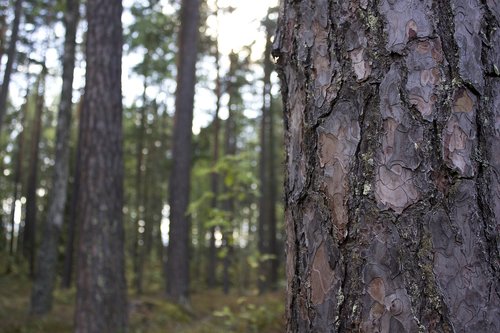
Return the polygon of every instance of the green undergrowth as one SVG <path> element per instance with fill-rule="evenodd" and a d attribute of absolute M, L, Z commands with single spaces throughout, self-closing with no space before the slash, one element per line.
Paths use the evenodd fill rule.
<path fill-rule="evenodd" d="M 247 295 L 243 296 L 234 294 L 224 295 L 220 290 L 201 291 L 194 293 L 191 298 L 191 304 L 189 308 L 185 308 L 167 301 L 162 291 L 147 290 L 143 295 L 139 296 L 130 293 L 129 298 L 129 309 L 130 333 L 146 333 L 167 332 L 193 333 L 244 332 L 275 333 L 283 331 L 284 323 L 284 298 L 282 293 L 272 293 L 261 296 L 253 295 Z M 75 293 L 75 289 L 63 290 L 59 289 L 55 290 L 53 311 L 48 315 L 42 318 L 33 318 L 29 316 L 28 311 L 31 283 L 24 275 L 18 274 L 0 275 L 0 333 L 41 333 L 45 332 L 56 333 L 72 332 L 72 325 Z"/>

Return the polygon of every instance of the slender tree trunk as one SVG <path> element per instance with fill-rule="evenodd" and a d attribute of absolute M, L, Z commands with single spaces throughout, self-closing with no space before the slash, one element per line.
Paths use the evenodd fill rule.
<path fill-rule="evenodd" d="M 216 72 L 217 70 L 215 91 L 216 97 L 216 105 L 213 123 L 213 138 L 214 142 L 213 153 L 213 160 L 212 165 L 214 169 L 219 161 L 220 122 L 219 113 L 222 94 L 220 71 L 220 57 L 218 45 L 218 39 L 216 42 Z M 210 229 L 210 242 L 209 247 L 208 270 L 207 274 L 208 278 L 208 287 L 211 288 L 215 287 L 216 281 L 217 253 L 215 243 L 215 233 L 216 227 L 213 225 Z M 219 187 L 219 177 L 218 172 L 214 170 L 211 175 L 211 188 L 213 196 L 211 204 L 211 208 L 215 210 L 217 207 Z"/>
<path fill-rule="evenodd" d="M 271 175 L 274 165 L 273 161 L 275 157 L 272 153 L 274 144 L 272 136 L 272 129 L 271 102 L 272 98 L 271 93 L 271 74 L 273 69 L 273 65 L 271 61 L 271 39 L 272 33 L 269 19 L 265 21 L 267 35 L 264 56 L 263 101 L 261 121 L 260 164 L 260 168 L 259 172 L 260 180 L 259 215 L 258 226 L 258 248 L 260 256 L 265 256 L 272 255 L 271 250 L 271 243 L 274 239 L 274 248 L 276 237 L 275 201 L 271 198 L 273 186 L 271 179 Z M 276 284 L 277 275 L 274 271 L 275 260 L 267 259 L 259 261 L 259 274 L 258 285 L 260 294 L 266 292 L 271 286 Z"/>
<path fill-rule="evenodd" d="M 269 286 L 272 291 L 277 291 L 278 283 L 279 254 L 279 250 L 277 242 L 277 226 L 276 205 L 278 201 L 277 195 L 276 162 L 278 155 L 276 153 L 275 131 L 274 110 L 272 104 L 273 97 L 270 93 L 269 132 L 270 141 L 269 146 L 269 200 L 270 204 L 269 211 L 269 227 L 268 252 L 271 256 L 269 263 Z"/>
<path fill-rule="evenodd" d="M 51 311 L 53 291 L 57 274 L 58 247 L 60 235 L 64 220 L 64 215 L 66 204 L 69 167 L 69 139 L 71 128 L 72 96 L 73 75 L 74 71 L 76 42 L 75 42 L 78 20 L 79 0 L 66 0 L 65 24 L 66 30 L 63 63 L 63 79 L 56 134 L 56 151 L 53 178 L 53 183 L 47 218 L 44 228 L 43 236 L 37 258 L 37 264 L 35 278 L 32 289 L 30 313 L 34 315 L 43 315 Z"/>
<path fill-rule="evenodd" d="M 14 250 L 15 228 L 15 215 L 16 209 L 15 204 L 17 200 L 22 182 L 23 161 L 24 149 L 25 133 L 27 113 L 28 104 L 29 102 L 30 90 L 29 88 L 26 90 L 25 101 L 21 109 L 20 124 L 21 122 L 22 129 L 17 138 L 18 149 L 15 163 L 14 174 L 14 182 L 13 202 L 11 206 L 10 217 L 10 228 L 11 226 L 10 235 L 9 254 L 10 258 L 7 262 L 7 273 L 11 272 L 11 266 L 14 261 Z M 26 77 L 26 83 L 30 81 L 28 74 Z"/>
<path fill-rule="evenodd" d="M 286 201 L 287 255 L 287 332 L 500 332 L 500 275 L 498 235 L 500 217 L 499 172 L 500 84 L 498 75 L 500 47 L 499 6 L 492 1 L 465 0 L 437 1 L 384 0 L 375 2 L 301 1 L 287 0 L 282 2 L 275 51 L 279 64 L 285 110 L 287 162 Z"/>
<path fill-rule="evenodd" d="M 29 274 L 30 278 L 34 278 L 34 265 L 35 257 L 37 217 L 37 196 L 36 192 L 38 183 L 39 146 L 42 126 L 42 115 L 44 107 L 45 81 L 46 69 L 44 64 L 38 80 L 36 89 L 37 93 L 35 110 L 35 114 L 33 120 L 31 146 L 29 168 L 29 172 L 27 181 L 26 204 L 26 208 L 24 228 L 23 239 L 23 254 L 28 261 L 29 265 Z"/>
<path fill-rule="evenodd" d="M 78 219 L 80 226 L 78 254 L 78 269 L 75 317 L 75 333 L 111 333 L 127 331 L 127 309 L 124 253 L 123 202 L 123 153 L 121 80 L 122 32 L 121 15 L 123 10 L 121 1 L 109 1 L 87 0 L 87 15 L 88 25 L 86 55 L 86 85 L 81 120 L 81 159 L 80 190 L 78 196 Z"/>
<path fill-rule="evenodd" d="M 139 113 L 140 121 L 136 152 L 136 164 L 135 187 L 136 203 L 135 201 L 136 211 L 136 220 L 134 224 L 134 235 L 135 237 L 133 247 L 133 261 L 134 277 L 133 284 L 135 289 L 138 294 L 142 294 L 142 270 L 143 264 L 141 261 L 143 257 L 142 252 L 144 251 L 143 240 L 144 232 L 142 233 L 138 230 L 145 227 L 140 225 L 140 221 L 145 222 L 144 203 L 143 199 L 144 191 L 140 190 L 143 188 L 143 179 L 144 157 L 143 150 L 145 146 L 144 142 L 144 138 L 146 130 L 146 99 L 147 79 L 145 76 L 144 81 L 144 90 L 142 98 L 143 105 L 142 106 Z"/>
<path fill-rule="evenodd" d="M 181 25 L 179 39 L 178 69 L 173 140 L 173 166 L 169 184 L 170 216 L 170 226 L 167 263 L 167 295 L 176 302 L 183 303 L 189 303 L 189 245 L 190 223 L 187 213 L 189 198 L 191 159 L 192 126 L 195 80 L 195 69 L 197 57 L 197 48 L 199 17 L 199 0 L 183 0 L 181 8 Z"/>
<path fill-rule="evenodd" d="M 236 131 L 235 96 L 239 91 L 232 78 L 236 77 L 236 72 L 238 64 L 238 55 L 233 52 L 230 56 L 230 68 L 228 74 L 228 82 L 227 91 L 229 95 L 228 109 L 229 114 L 225 124 L 224 150 L 225 156 L 234 156 L 236 153 Z M 232 235 L 232 228 L 234 212 L 234 199 L 230 197 L 222 202 L 222 208 L 226 213 L 227 225 L 222 226 L 222 247 L 226 250 L 223 262 L 223 291 L 225 294 L 229 294 L 230 284 L 230 278 L 229 271 L 231 263 L 232 249 L 233 244 Z M 232 190 L 225 185 L 224 184 L 223 193 L 228 194 Z"/>
<path fill-rule="evenodd" d="M 78 228 L 77 221 L 77 211 L 79 190 L 80 186 L 81 171 L 82 157 L 81 159 L 82 131 L 82 121 L 81 121 L 83 98 L 81 98 L 77 106 L 78 128 L 78 138 L 76 148 L 76 154 L 73 176 L 73 184 L 70 207 L 69 208 L 69 217 L 67 233 L 67 240 L 65 248 L 65 252 L 63 269 L 62 282 L 61 284 L 62 288 L 67 289 L 71 287 L 74 264 L 74 246 Z"/>
<path fill-rule="evenodd" d="M 8 25 L 6 23 L 6 5 L 0 5 L 0 64 L 2 59 L 5 52 L 6 38 L 6 34 Z"/>
<path fill-rule="evenodd" d="M 16 56 L 17 51 L 16 46 L 18 38 L 19 29 L 22 13 L 22 0 L 16 0 L 14 10 L 14 20 L 12 26 L 11 34 L 7 56 L 8 58 L 4 73 L 2 84 L 0 88 L 0 131 L 3 124 L 3 119 L 5 115 L 6 110 L 6 106 L 10 81 L 11 76 Z"/>

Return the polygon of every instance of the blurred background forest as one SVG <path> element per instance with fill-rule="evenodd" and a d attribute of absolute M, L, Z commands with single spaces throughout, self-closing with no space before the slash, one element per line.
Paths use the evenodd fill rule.
<path fill-rule="evenodd" d="M 181 0 L 124 0 L 123 5 L 123 46 L 121 87 L 123 96 L 123 213 L 125 273 L 127 283 L 129 332 L 281 332 L 284 320 L 283 289 L 284 244 L 282 190 L 283 130 L 280 93 L 271 55 L 273 35 L 278 14 L 275 1 L 255 0 L 203 0 L 199 8 L 199 41 L 196 52 L 196 78 L 192 135 L 188 215 L 189 225 L 186 261 L 189 266 L 189 299 L 182 301 L 168 296 L 168 248 L 170 244 L 170 194 L 184 189 L 169 188 L 172 168 L 177 156 L 172 151 L 179 59 L 179 30 L 181 26 Z M 0 171 L 0 332 L 67 332 L 73 329 L 80 230 L 79 182 L 82 165 L 79 139 L 85 129 L 80 126 L 86 72 L 87 0 L 0 0 Z M 74 47 L 74 78 L 68 79 L 71 61 L 68 57 Z M 58 222 L 56 208 L 62 201 L 62 221 Z M 69 80 L 69 92 L 63 86 Z"/>

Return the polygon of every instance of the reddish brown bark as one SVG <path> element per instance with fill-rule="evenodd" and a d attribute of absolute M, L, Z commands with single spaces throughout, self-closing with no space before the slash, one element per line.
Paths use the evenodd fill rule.
<path fill-rule="evenodd" d="M 287 255 L 287 331 L 295 332 L 495 332 L 500 330 L 498 229 L 500 218 L 498 144 L 500 123 L 498 115 L 499 7 L 492 1 L 420 1 L 398 0 L 338 2 L 323 0 L 297 2 L 288 0 L 282 3 L 274 54 L 278 57 L 285 110 L 287 160 L 286 203 Z"/>
<path fill-rule="evenodd" d="M 123 201 L 122 97 L 121 90 L 122 26 L 121 22 L 122 6 L 121 1 L 109 1 L 87 0 L 87 16 L 88 24 L 86 54 L 86 84 L 81 119 L 81 152 L 80 187 L 78 195 L 78 209 L 79 233 L 77 291 L 75 315 L 75 332 L 79 333 L 102 332 L 111 333 L 127 331 L 127 309 L 124 258 L 124 235 L 122 209 Z"/>
<path fill-rule="evenodd" d="M 167 295 L 176 302 L 183 303 L 189 302 L 189 246 L 190 222 L 187 213 L 189 201 L 190 174 L 191 166 L 192 126 L 195 82 L 195 74 L 197 54 L 199 15 L 200 0 L 183 0 L 181 10 L 181 26 L 179 36 L 178 70 L 176 96 L 176 105 L 173 134 L 173 145 L 172 150 L 173 162 L 169 185 L 170 219 L 170 227 L 166 269 L 167 287 Z"/>

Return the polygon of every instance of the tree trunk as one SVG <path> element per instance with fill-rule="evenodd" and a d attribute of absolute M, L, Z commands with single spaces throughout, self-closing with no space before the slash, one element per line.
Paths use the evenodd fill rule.
<path fill-rule="evenodd" d="M 78 196 L 78 219 L 80 227 L 78 254 L 78 269 L 75 317 L 75 332 L 80 333 L 103 332 L 110 333 L 127 331 L 127 309 L 124 253 L 123 204 L 123 154 L 121 77 L 122 35 L 122 26 L 121 22 L 122 6 L 121 1 L 109 1 L 87 0 L 88 27 L 86 53 L 86 85 L 81 120 L 82 131 L 80 189 Z"/>
<path fill-rule="evenodd" d="M 228 117 L 225 122 L 224 145 L 224 152 L 226 157 L 232 156 L 236 155 L 237 149 L 237 135 L 236 120 L 237 102 L 239 91 L 239 87 L 237 83 L 237 72 L 239 64 L 238 54 L 232 52 L 229 57 L 230 59 L 230 67 L 227 76 L 227 92 L 229 96 L 228 107 Z M 232 259 L 233 249 L 233 239 L 232 239 L 235 204 L 232 193 L 232 189 L 224 183 L 223 192 L 227 197 L 222 203 L 221 207 L 225 212 L 226 224 L 222 226 L 222 246 L 225 251 L 225 255 L 223 259 L 223 292 L 228 295 L 230 287 L 230 276 L 229 271 Z"/>
<path fill-rule="evenodd" d="M 0 131 L 3 124 L 3 119 L 5 115 L 6 110 L 6 106 L 10 81 L 11 76 L 17 52 L 16 46 L 18 38 L 19 28 L 21 18 L 22 14 L 22 0 L 16 0 L 14 10 L 14 20 L 12 26 L 11 35 L 7 54 L 8 58 L 6 66 L 4 71 L 4 75 L 2 83 L 0 90 Z"/>
<path fill-rule="evenodd" d="M 143 150 L 145 146 L 144 139 L 146 132 L 146 101 L 147 78 L 145 75 L 144 82 L 144 89 L 142 99 L 143 104 L 140 110 L 139 115 L 140 119 L 139 130 L 137 141 L 136 156 L 135 194 L 136 218 L 134 225 L 133 264 L 134 275 L 133 284 L 137 294 L 142 294 L 142 288 L 143 264 L 141 261 L 143 260 L 144 243 L 143 241 L 144 231 L 141 236 L 140 228 L 144 228 L 145 227 L 140 225 L 141 221 L 145 223 L 145 214 L 143 210 L 145 208 L 144 201 L 143 180 L 143 169 L 145 166 Z"/>
<path fill-rule="evenodd" d="M 5 52 L 6 36 L 7 29 L 8 25 L 6 23 L 6 14 L 8 4 L 0 4 L 0 64 L 2 59 Z"/>
<path fill-rule="evenodd" d="M 46 69 L 44 63 L 38 80 L 36 89 L 37 93 L 36 97 L 35 114 L 33 120 L 33 132 L 31 142 L 30 158 L 29 167 L 29 172 L 27 181 L 26 202 L 26 208 L 23 238 L 23 254 L 28 261 L 29 265 L 29 274 L 30 278 L 34 278 L 34 267 L 36 240 L 36 221 L 38 208 L 37 205 L 37 197 L 38 173 L 39 147 L 42 125 L 42 115 L 44 107 L 45 81 Z"/>
<path fill-rule="evenodd" d="M 276 247 L 276 212 L 275 208 L 276 202 L 276 184 L 274 168 L 275 168 L 274 159 L 275 159 L 273 121 L 271 105 L 272 100 L 271 89 L 271 76 L 273 69 L 273 65 L 271 61 L 271 52 L 272 44 L 271 39 L 273 31 L 271 20 L 268 17 L 264 23 L 266 30 L 266 43 L 264 55 L 263 101 L 261 121 L 260 182 L 259 214 L 258 227 L 258 249 L 261 256 L 263 256 L 259 263 L 259 279 L 258 285 L 260 293 L 265 293 L 269 288 L 275 289 L 277 282 Z M 275 258 L 266 258 L 271 255 Z"/>
<path fill-rule="evenodd" d="M 218 44 L 218 38 L 216 41 L 216 48 L 215 61 L 217 74 L 216 75 L 215 89 L 216 99 L 216 105 L 213 123 L 213 158 L 212 165 L 215 169 L 219 160 L 220 122 L 219 114 L 221 102 L 222 93 L 220 71 L 220 56 Z M 216 283 L 217 250 L 215 244 L 215 226 L 211 226 L 210 231 L 209 255 L 208 259 L 207 284 L 209 288 L 215 287 Z M 216 211 L 218 204 L 219 180 L 218 172 L 214 170 L 211 175 L 211 190 L 213 195 L 211 203 L 211 208 Z M 218 7 L 217 12 L 218 14 Z"/>
<path fill-rule="evenodd" d="M 30 94 L 30 88 L 28 84 L 25 96 L 25 101 L 21 108 L 20 122 L 22 129 L 19 133 L 17 139 L 17 144 L 18 148 L 15 160 L 14 173 L 13 186 L 14 188 L 11 207 L 9 216 L 10 222 L 9 258 L 7 261 L 6 274 L 11 272 L 11 267 L 14 262 L 15 224 L 15 216 L 16 208 L 15 204 L 18 198 L 20 191 L 20 187 L 22 187 L 22 180 L 23 162 L 25 141 L 27 112 Z M 29 84 L 30 80 L 30 75 L 26 75 L 26 82 Z M 19 230 L 17 236 L 19 239 Z"/>
<path fill-rule="evenodd" d="M 170 225 L 166 272 L 167 276 L 167 295 L 176 302 L 185 304 L 189 302 L 189 244 L 190 224 L 187 212 L 189 197 L 191 161 L 192 124 L 195 81 L 195 69 L 197 57 L 197 48 L 199 17 L 199 0 L 183 0 L 181 10 L 181 25 L 179 35 L 179 45 L 177 82 L 172 154 L 173 158 L 173 163 L 169 186 L 170 214 Z"/>
<path fill-rule="evenodd" d="M 77 230 L 77 210 L 79 190 L 80 186 L 81 168 L 82 161 L 81 156 L 82 134 L 81 109 L 82 111 L 83 98 L 81 98 L 77 106 L 78 130 L 78 138 L 76 146 L 76 155 L 73 176 L 73 182 L 71 200 L 69 211 L 69 217 L 67 233 L 67 239 L 66 243 L 61 286 L 65 289 L 69 289 L 71 287 L 74 264 L 74 247 Z"/>
<path fill-rule="evenodd" d="M 36 315 L 43 315 L 51 311 L 53 291 L 55 285 L 58 254 L 58 246 L 61 229 L 64 221 L 64 215 L 66 203 L 69 166 L 69 139 L 71 127 L 73 80 L 76 44 L 75 40 L 78 21 L 79 0 L 66 0 L 65 24 L 66 30 L 63 63 L 63 79 L 56 134 L 56 151 L 53 178 L 52 192 L 42 240 L 37 258 L 36 274 L 32 290 L 30 313 Z"/>
<path fill-rule="evenodd" d="M 500 124 L 499 67 L 500 52 L 499 7 L 493 1 L 481 2 L 477 0 L 423 1 L 396 0 L 339 2 L 330 0 L 302 1 L 287 0 L 282 3 L 274 54 L 278 59 L 285 111 L 287 161 L 286 200 L 287 258 L 287 331 L 295 332 L 500 332 L 499 291 L 500 274 L 498 234 L 500 217 L 499 151 Z"/>

